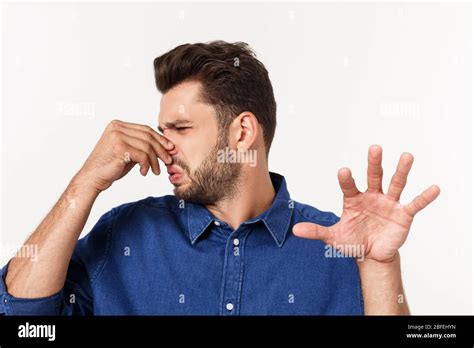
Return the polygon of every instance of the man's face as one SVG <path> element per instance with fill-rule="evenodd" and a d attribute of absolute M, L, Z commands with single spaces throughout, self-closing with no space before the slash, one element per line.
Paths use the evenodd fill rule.
<path fill-rule="evenodd" d="M 232 197 L 235 193 L 240 175 L 241 167 L 238 163 L 219 163 L 217 154 L 219 150 L 228 146 L 228 136 L 227 131 L 223 132 L 219 129 L 214 108 L 199 101 L 199 94 L 201 86 L 198 82 L 185 82 L 173 88 L 163 95 L 160 104 L 159 128 L 163 135 L 173 142 L 175 147 L 170 153 L 173 158 L 173 163 L 167 167 L 171 182 L 174 186 L 174 194 L 179 199 L 204 205 L 214 204 L 223 199 Z"/>

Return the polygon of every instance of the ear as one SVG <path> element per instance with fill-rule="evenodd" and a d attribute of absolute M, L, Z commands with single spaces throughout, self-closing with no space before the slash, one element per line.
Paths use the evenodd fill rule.
<path fill-rule="evenodd" d="M 231 146 L 235 146 L 236 150 L 248 150 L 252 148 L 255 144 L 260 131 L 260 127 L 258 121 L 256 117 L 253 113 L 246 111 L 237 116 L 232 123 L 231 127 L 230 141 L 231 139 Z"/>

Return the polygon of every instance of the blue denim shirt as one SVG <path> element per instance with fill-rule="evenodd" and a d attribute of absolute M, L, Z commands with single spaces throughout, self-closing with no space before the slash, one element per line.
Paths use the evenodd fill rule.
<path fill-rule="evenodd" d="M 0 284 L 0 313 L 8 315 L 69 315 L 74 314 L 117 315 L 363 315 L 363 303 L 358 269 L 355 259 L 334 256 L 321 241 L 298 238 L 292 234 L 292 226 L 299 222 L 312 222 L 327 226 L 337 223 L 338 217 L 332 213 L 320 211 L 313 207 L 293 201 L 287 190 L 285 179 L 278 174 L 270 173 L 277 194 L 270 208 L 258 216 L 243 223 L 235 230 L 214 216 L 203 206 L 179 201 L 173 196 L 151 197 L 114 208 L 101 217 L 88 235 L 79 240 L 70 263 L 64 289 L 49 297 L 34 299 L 15 298 L 8 293 L 4 282 L 9 264 L 2 269 Z"/>

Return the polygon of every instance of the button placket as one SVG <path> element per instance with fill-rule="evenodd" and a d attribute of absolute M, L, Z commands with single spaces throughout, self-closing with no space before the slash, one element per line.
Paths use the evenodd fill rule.
<path fill-rule="evenodd" d="M 226 268 L 223 281 L 224 281 L 222 301 L 223 315 L 237 315 L 239 311 L 238 309 L 242 282 L 241 282 L 243 262 L 242 257 L 245 236 L 247 235 L 248 231 L 244 230 L 235 230 L 229 237 L 227 241 L 225 257 L 226 257 Z"/>

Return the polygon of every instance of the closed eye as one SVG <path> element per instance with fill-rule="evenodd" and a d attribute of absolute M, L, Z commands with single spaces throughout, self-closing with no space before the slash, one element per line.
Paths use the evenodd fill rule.
<path fill-rule="evenodd" d="M 187 129 L 192 128 L 192 126 L 184 126 L 178 127 L 174 125 L 171 125 L 165 128 L 160 126 L 157 127 L 160 134 L 164 135 L 164 134 L 166 130 L 171 131 L 175 131 L 179 133 L 181 133 L 185 131 Z"/>
<path fill-rule="evenodd" d="M 181 132 L 187 129 L 192 128 L 190 127 L 176 127 L 175 129 L 179 132 Z"/>

